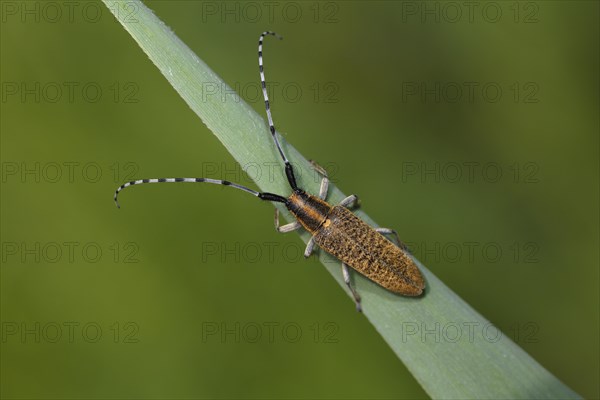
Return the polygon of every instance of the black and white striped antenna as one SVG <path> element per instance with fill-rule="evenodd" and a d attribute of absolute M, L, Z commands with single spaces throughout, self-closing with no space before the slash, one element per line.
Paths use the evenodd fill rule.
<path fill-rule="evenodd" d="M 154 178 L 150 179 L 142 179 L 128 182 L 122 185 L 115 191 L 114 200 L 118 208 L 120 208 L 118 201 L 118 194 L 124 189 L 130 186 L 142 184 L 161 183 L 210 183 L 233 187 L 251 194 L 263 200 L 268 201 L 280 202 L 284 203 L 288 200 L 286 198 L 275 194 L 258 192 L 244 186 L 229 181 L 206 178 Z"/>
<path fill-rule="evenodd" d="M 267 91 L 263 65 L 262 52 L 263 41 L 265 36 L 270 35 L 274 36 L 279 39 L 283 39 L 281 36 L 271 31 L 265 31 L 260 35 L 259 40 L 258 52 L 259 62 L 259 67 L 262 89 L 270 131 L 273 139 L 281 156 L 284 161 L 286 174 L 289 183 L 293 190 L 297 190 L 298 189 L 293 171 L 293 168 L 282 149 L 277 136 L 270 109 L 270 104 Z"/>
<path fill-rule="evenodd" d="M 115 191 L 114 198 L 116 205 L 120 208 L 118 201 L 118 196 L 121 191 L 126 188 L 135 185 L 157 183 L 210 183 L 233 187 L 246 192 L 263 200 L 276 202 L 287 203 L 287 198 L 276 194 L 258 192 L 244 186 L 229 181 L 206 178 L 152 178 L 150 179 L 141 179 L 128 182 L 122 185 Z M 261 82 L 269 126 L 273 139 L 281 156 L 284 161 L 286 174 L 289 183 L 293 190 L 298 190 L 293 171 L 292 166 L 284 153 L 278 140 L 272 118 L 268 96 L 266 88 L 262 58 L 262 44 L 265 36 L 270 35 L 277 37 L 279 39 L 283 38 L 272 31 L 265 31 L 260 35 L 258 52 L 259 58 L 259 66 Z"/>

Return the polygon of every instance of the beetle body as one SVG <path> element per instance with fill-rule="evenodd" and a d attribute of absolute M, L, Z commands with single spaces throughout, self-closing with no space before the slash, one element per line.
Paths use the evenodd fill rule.
<path fill-rule="evenodd" d="M 280 227 L 277 210 L 275 216 L 275 225 L 277 230 L 282 233 L 290 232 L 303 227 L 312 235 L 304 254 L 307 258 L 312 252 L 315 244 L 341 261 L 344 280 L 353 295 L 357 310 L 361 310 L 360 297 L 351 284 L 348 267 L 352 268 L 388 290 L 407 296 L 419 296 L 426 286 L 422 275 L 404 245 L 397 246 L 382 235 L 393 234 L 400 245 L 401 243 L 395 230 L 384 228 L 372 228 L 347 209 L 352 204 L 357 205 L 358 198 L 354 195 L 349 196 L 337 205 L 331 205 L 326 201 L 329 181 L 325 170 L 313 163 L 314 167 L 323 176 L 319 196 L 311 195 L 297 186 L 293 166 L 287 158 L 279 142 L 271 114 L 262 61 L 262 48 L 263 40 L 266 35 L 278 36 L 273 32 L 266 31 L 260 35 L 258 51 L 261 82 L 270 132 L 277 149 L 285 165 L 285 174 L 293 193 L 287 197 L 271 193 L 259 192 L 233 182 L 208 178 L 156 178 L 131 181 L 119 186 L 113 197 L 118 207 L 117 197 L 120 191 L 132 185 L 152 183 L 209 183 L 229 186 L 246 192 L 266 201 L 283 203 L 295 217 L 296 221 Z"/>
<path fill-rule="evenodd" d="M 288 210 L 293 214 L 306 230 L 312 234 L 315 242 L 319 247 L 360 273 L 388 290 L 407 296 L 417 296 L 421 294 L 425 286 L 421 273 L 412 259 L 407 253 L 377 232 L 345 207 L 341 206 L 333 206 L 325 201 L 302 190 L 295 190 L 285 204 Z"/>

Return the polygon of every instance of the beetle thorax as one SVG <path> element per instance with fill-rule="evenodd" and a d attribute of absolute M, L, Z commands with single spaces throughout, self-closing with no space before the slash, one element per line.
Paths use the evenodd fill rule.
<path fill-rule="evenodd" d="M 317 197 L 307 193 L 305 191 L 298 189 L 293 192 L 289 197 L 286 206 L 290 212 L 294 215 L 304 228 L 312 234 L 314 234 L 327 218 L 332 209 L 331 205 Z"/>

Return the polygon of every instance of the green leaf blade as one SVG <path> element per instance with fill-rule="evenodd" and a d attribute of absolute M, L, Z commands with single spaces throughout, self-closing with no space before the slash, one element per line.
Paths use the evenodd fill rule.
<path fill-rule="evenodd" d="M 432 398 L 476 398 L 480 399 L 521 398 L 550 399 L 580 397 L 545 369 L 440 281 L 423 264 L 417 263 L 427 282 L 426 294 L 419 298 L 405 298 L 387 291 L 369 280 L 356 276 L 355 282 L 362 299 L 364 314 Z M 254 163 L 261 166 L 265 162 L 281 163 L 264 119 L 242 100 L 231 101 L 232 89 L 182 42 L 173 32 L 139 1 L 103 1 L 179 94 L 242 166 Z M 283 149 L 298 171 L 300 185 L 313 194 L 318 191 L 318 183 L 312 177 L 313 171 L 309 162 L 281 137 Z M 319 256 L 322 263 L 344 289 L 348 292 L 342 279 L 339 261 L 321 252 Z M 283 180 L 262 179 L 255 183 L 264 191 L 284 194 L 289 192 L 288 184 Z M 346 196 L 336 187 L 331 184 L 328 200 L 334 204 Z M 378 226 L 364 212 L 358 211 L 358 215 L 373 226 Z M 133 4 L 136 11 L 134 18 L 125 18 L 131 14 Z M 300 235 L 305 242 L 310 238 L 306 232 Z"/>

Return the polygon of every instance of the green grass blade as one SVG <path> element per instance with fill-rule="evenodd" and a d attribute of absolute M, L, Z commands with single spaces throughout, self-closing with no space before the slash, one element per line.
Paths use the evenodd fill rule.
<path fill-rule="evenodd" d="M 365 315 L 432 398 L 555 398 L 579 398 L 579 396 L 550 373 L 455 294 L 423 266 L 419 265 L 427 281 L 427 294 L 421 298 L 405 298 L 391 293 L 355 274 L 356 287 L 362 296 Z M 272 162 L 280 162 L 264 119 L 243 101 L 221 101 L 220 92 L 233 93 L 231 89 L 140 1 L 103 1 L 175 89 L 240 164 Z M 309 162 L 282 138 L 283 149 L 299 171 L 299 184 L 310 192 L 317 193 L 318 187 Z M 256 182 L 261 190 L 277 193 L 289 193 L 289 187 L 284 180 Z M 338 262 L 320 252 L 323 264 L 346 291 Z M 332 184 L 329 199 L 332 203 L 340 201 L 345 195 Z M 374 226 L 376 225 L 365 213 L 357 212 L 363 219 Z M 438 334 L 430 333 L 425 339 L 421 336 L 427 329 Z M 307 242 L 309 236 L 303 232 L 302 239 Z M 212 95 L 205 95 L 208 87 Z"/>

